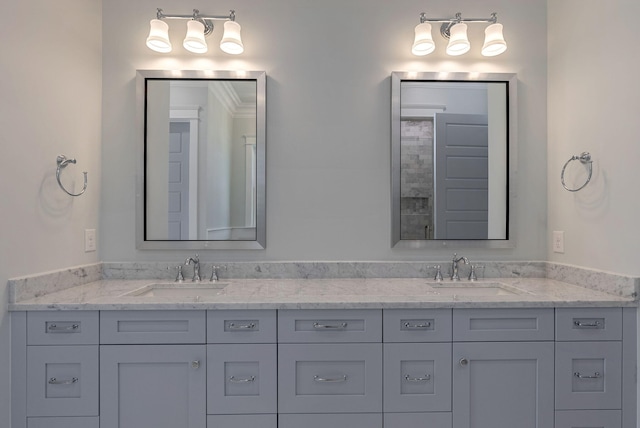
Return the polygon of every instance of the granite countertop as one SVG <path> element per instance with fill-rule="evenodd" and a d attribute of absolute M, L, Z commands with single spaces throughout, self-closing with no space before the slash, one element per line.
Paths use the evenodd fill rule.
<path fill-rule="evenodd" d="M 224 279 L 215 285 L 222 288 L 209 296 L 167 297 L 125 295 L 155 283 L 173 284 L 164 280 L 139 279 L 135 280 L 103 279 L 52 292 L 36 292 L 26 297 L 17 290 L 10 290 L 9 311 L 60 310 L 137 310 L 166 309 L 336 309 L 447 308 L 547 307 L 635 307 L 639 303 L 632 297 L 626 297 L 551 279 L 541 278 L 487 278 L 477 282 L 445 280 L 439 284 L 425 278 L 339 278 L 335 279 Z M 495 295 L 483 295 L 483 289 L 497 284 L 507 290 Z M 444 286 L 455 286 L 467 288 L 467 292 L 451 289 L 438 288 Z M 176 286 L 181 287 L 191 287 L 194 283 L 187 281 Z M 201 286 L 211 285 L 208 281 L 202 281 Z"/>

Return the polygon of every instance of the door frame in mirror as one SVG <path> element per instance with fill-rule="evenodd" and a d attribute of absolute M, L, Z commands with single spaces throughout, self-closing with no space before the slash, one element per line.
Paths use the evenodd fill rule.
<path fill-rule="evenodd" d="M 514 214 L 515 190 L 515 178 L 517 170 L 517 75 L 513 73 L 481 73 L 459 72 L 392 72 L 391 79 L 391 247 L 409 249 L 434 248 L 512 248 L 516 246 L 515 235 L 515 218 Z M 508 210 L 507 239 L 471 240 L 401 240 L 401 114 L 401 85 L 402 81 L 418 81 L 497 82 L 507 82 L 508 94 L 507 122 L 508 150 Z"/>
<path fill-rule="evenodd" d="M 139 145 L 138 174 L 136 189 L 136 248 L 146 250 L 202 250 L 206 249 L 257 250 L 266 248 L 266 73 L 262 71 L 224 71 L 202 70 L 137 70 L 136 77 L 137 121 L 138 125 L 137 138 Z M 256 191 L 256 240 L 145 240 L 145 147 L 146 83 L 147 79 L 159 79 L 178 80 L 182 79 L 197 80 L 251 80 L 256 82 Z"/>

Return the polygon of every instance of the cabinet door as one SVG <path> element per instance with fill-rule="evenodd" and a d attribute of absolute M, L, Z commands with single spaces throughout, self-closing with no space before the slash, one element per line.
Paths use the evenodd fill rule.
<path fill-rule="evenodd" d="M 205 345 L 114 345 L 100 347 L 100 428 L 133 428 L 142 427 L 165 428 L 206 428 L 206 350 Z"/>
<path fill-rule="evenodd" d="M 453 389 L 453 428 L 545 428 L 552 427 L 554 423 L 554 344 L 550 342 L 516 342 L 510 343 L 489 342 L 485 343 L 453 343 L 453 376 L 454 380 Z"/>

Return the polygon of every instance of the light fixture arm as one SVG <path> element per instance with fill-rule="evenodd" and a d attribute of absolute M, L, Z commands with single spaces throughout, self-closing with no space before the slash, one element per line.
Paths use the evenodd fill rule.
<path fill-rule="evenodd" d="M 212 33 L 214 26 L 212 21 L 235 21 L 235 10 L 230 10 L 229 15 L 202 15 L 198 9 L 193 9 L 193 13 L 191 15 L 171 14 L 165 14 L 162 8 L 157 8 L 157 20 L 174 19 L 195 20 L 200 22 L 205 26 L 204 35 L 207 36 Z"/>
<path fill-rule="evenodd" d="M 420 13 L 420 22 L 421 24 L 426 22 L 431 23 L 442 23 L 440 30 L 441 35 L 448 40 L 450 37 L 450 30 L 453 25 L 460 23 L 488 23 L 495 24 L 497 21 L 497 13 L 493 12 L 489 18 L 462 18 L 461 13 L 456 13 L 453 18 L 427 18 L 426 13 Z"/>

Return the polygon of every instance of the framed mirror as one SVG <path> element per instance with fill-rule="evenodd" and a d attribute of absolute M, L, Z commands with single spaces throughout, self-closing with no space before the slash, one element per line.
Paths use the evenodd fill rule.
<path fill-rule="evenodd" d="M 516 75 L 512 74 L 393 72 L 392 77 L 391 171 L 392 175 L 391 201 L 392 213 L 392 247 L 417 248 L 457 244 L 461 246 L 510 247 L 514 245 L 512 230 L 510 187 L 514 167 L 509 160 L 515 146 Z"/>
<path fill-rule="evenodd" d="M 261 72 L 138 70 L 137 75 L 137 94 L 139 109 L 141 152 L 140 170 L 141 174 L 137 197 L 137 247 L 141 249 L 262 249 L 266 247 L 265 171 L 266 149 L 266 74 Z"/>

